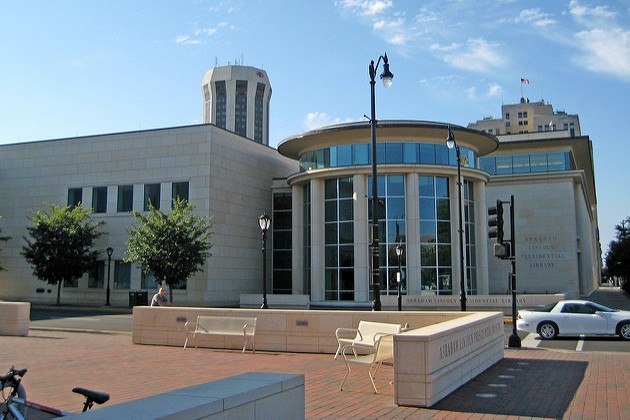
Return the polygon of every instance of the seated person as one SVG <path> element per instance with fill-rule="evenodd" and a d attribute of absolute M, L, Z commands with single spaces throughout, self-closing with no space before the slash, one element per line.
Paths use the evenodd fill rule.
<path fill-rule="evenodd" d="M 158 293 L 156 293 L 153 297 L 151 302 L 151 306 L 172 306 L 172 305 L 168 300 L 165 295 L 165 291 L 164 288 L 160 287 Z"/>

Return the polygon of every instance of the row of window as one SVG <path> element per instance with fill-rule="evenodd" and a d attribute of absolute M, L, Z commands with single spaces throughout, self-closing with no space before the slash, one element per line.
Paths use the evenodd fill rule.
<path fill-rule="evenodd" d="M 519 111 L 517 115 L 519 119 L 520 118 L 528 118 L 528 111 L 519 112 L 521 111 Z M 508 120 L 510 119 L 510 113 L 506 113 L 505 115 L 505 119 Z"/>
<path fill-rule="evenodd" d="M 97 186 L 92 188 L 91 207 L 94 213 L 107 213 L 108 192 L 115 190 L 117 194 L 116 212 L 129 212 L 133 210 L 134 192 L 134 186 L 130 184 L 127 185 L 109 186 Z M 143 191 L 143 211 L 148 211 L 151 205 L 159 210 L 160 204 L 162 192 L 162 184 L 158 183 L 147 183 L 142 185 Z M 171 198 L 174 200 L 178 198 L 189 201 L 189 181 L 172 182 Z M 68 188 L 68 206 L 76 206 L 84 202 L 82 187 Z"/>
<path fill-rule="evenodd" d="M 383 142 L 377 144 L 377 164 L 423 164 L 457 166 L 456 149 L 450 149 L 444 144 L 401 142 Z M 338 167 L 371 164 L 371 143 L 360 143 L 356 144 L 335 146 L 307 152 L 299 157 L 300 165 L 300 171 Z M 477 159 L 474 151 L 461 147 L 460 149 L 462 166 L 475 168 Z"/>
<path fill-rule="evenodd" d="M 521 154 L 483 157 L 479 158 L 479 167 L 491 175 L 504 175 L 530 173 L 538 173 L 575 170 L 571 152 L 555 152 L 543 153 Z"/>
<path fill-rule="evenodd" d="M 131 290 L 131 275 L 132 269 L 131 264 L 120 260 L 113 260 L 111 269 L 110 288 L 116 290 Z M 94 266 L 88 271 L 88 289 L 105 289 L 107 282 L 107 271 L 109 262 L 104 260 L 100 260 L 95 262 Z M 155 289 L 157 286 L 153 275 L 141 271 L 140 289 Z M 64 287 L 69 288 L 77 288 L 80 280 L 76 279 L 72 281 L 64 281 Z M 187 283 L 185 279 L 172 289 L 186 289 Z"/>

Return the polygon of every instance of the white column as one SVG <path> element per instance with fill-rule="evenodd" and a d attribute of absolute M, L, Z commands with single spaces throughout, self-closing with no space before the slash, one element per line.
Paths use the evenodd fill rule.
<path fill-rule="evenodd" d="M 292 188 L 292 294 L 310 294 L 310 290 L 303 290 L 303 272 L 304 263 L 303 228 L 303 195 L 304 187 L 293 185 Z"/>
<path fill-rule="evenodd" d="M 355 301 L 360 302 L 369 302 L 369 281 L 368 252 L 368 225 L 367 202 L 367 176 L 356 174 L 353 179 L 354 193 L 354 241 L 355 245 L 354 250 L 354 279 Z"/>
<path fill-rule="evenodd" d="M 324 296 L 325 264 L 324 257 L 324 181 L 320 179 L 313 179 L 311 182 L 311 301 L 324 301 Z"/>

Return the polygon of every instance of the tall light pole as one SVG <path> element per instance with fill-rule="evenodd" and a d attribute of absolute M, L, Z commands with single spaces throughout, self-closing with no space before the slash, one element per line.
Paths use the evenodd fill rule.
<path fill-rule="evenodd" d="M 378 227 L 378 197 L 377 164 L 376 132 L 375 89 L 375 77 L 379 64 L 383 59 L 383 72 L 380 76 L 385 87 L 388 88 L 392 85 L 393 74 L 390 72 L 389 67 L 387 54 L 379 57 L 376 63 L 372 60 L 369 66 L 369 70 L 371 93 L 371 115 L 370 119 L 371 127 L 372 162 L 371 160 L 372 178 L 372 191 L 371 195 L 372 203 L 372 215 L 371 238 L 370 248 L 372 264 L 371 263 L 372 285 L 374 296 L 373 311 L 381 311 L 380 288 L 379 243 Z"/>
<path fill-rule="evenodd" d="M 460 301 L 461 311 L 466 311 L 466 304 L 467 300 L 466 295 L 466 285 L 464 273 L 465 268 L 464 264 L 464 236 L 463 225 L 462 202 L 462 192 L 461 169 L 461 159 L 460 148 L 456 141 L 450 126 L 449 125 L 447 136 L 447 147 L 450 149 L 455 148 L 457 161 L 457 179 L 458 201 L 458 211 L 459 219 L 458 221 L 459 225 L 458 229 L 459 237 L 459 253 L 460 261 L 459 265 L 460 277 Z"/>
<path fill-rule="evenodd" d="M 108 269 L 107 278 L 106 299 L 106 306 L 110 306 L 110 283 L 111 263 L 111 259 L 113 252 L 113 248 L 109 246 L 106 250 L 106 251 L 108 258 Z"/>
<path fill-rule="evenodd" d="M 265 211 L 263 214 L 259 216 L 258 220 L 262 235 L 262 245 L 263 267 L 263 300 L 262 304 L 261 309 L 268 309 L 267 301 L 266 286 L 266 276 L 267 272 L 266 263 L 266 242 L 267 232 L 270 226 L 271 219 Z"/>
<path fill-rule="evenodd" d="M 401 268 L 401 259 L 403 252 L 403 248 L 402 244 L 399 243 L 395 248 L 397 257 L 398 257 L 398 269 L 397 276 L 398 296 L 397 294 L 398 302 L 398 311 L 402 311 L 402 306 L 401 283 L 402 279 Z"/>

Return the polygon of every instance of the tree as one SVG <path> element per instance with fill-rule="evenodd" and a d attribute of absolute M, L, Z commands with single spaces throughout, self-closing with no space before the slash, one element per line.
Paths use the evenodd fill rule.
<path fill-rule="evenodd" d="M 95 239 L 102 235 L 100 228 L 105 222 L 97 222 L 92 219 L 90 209 L 85 209 L 81 206 L 66 207 L 55 204 L 46 204 L 45 208 L 32 212 L 29 218 L 35 225 L 31 227 L 26 227 L 31 239 L 24 237 L 27 245 L 23 247 L 22 254 L 31 265 L 33 269 L 33 273 L 37 278 L 50 284 L 57 284 L 57 305 L 60 305 L 60 296 L 62 284 L 66 282 L 74 282 L 92 267 L 100 252 L 92 250 Z"/>
<path fill-rule="evenodd" d="M 183 280 L 187 279 L 196 272 L 202 271 L 201 267 L 210 254 L 211 245 L 209 240 L 213 233 L 212 224 L 206 217 L 192 215 L 195 206 L 182 199 L 176 199 L 170 212 L 166 214 L 151 205 L 149 216 L 133 211 L 133 216 L 141 225 L 128 227 L 128 232 L 130 236 L 127 243 L 127 255 L 124 262 L 132 262 L 138 264 L 144 271 L 153 275 L 157 284 L 165 284 L 169 286 L 170 292 L 170 301 L 173 302 L 173 287 Z"/>
<path fill-rule="evenodd" d="M 615 226 L 616 234 L 616 240 L 610 241 L 609 248 L 606 258 L 606 271 L 608 276 L 622 278 L 621 286 L 625 291 L 630 293 L 630 216 L 621 221 L 620 224 Z"/>
<path fill-rule="evenodd" d="M 0 241 L 5 242 L 12 238 L 11 237 L 5 236 L 0 236 Z M 5 270 L 1 265 L 0 267 L 0 271 L 1 271 Z M 0 227 L 0 233 L 1 235 L 2 230 Z M 0 216 L 0 220 L 2 218 L 1 214 Z"/>

